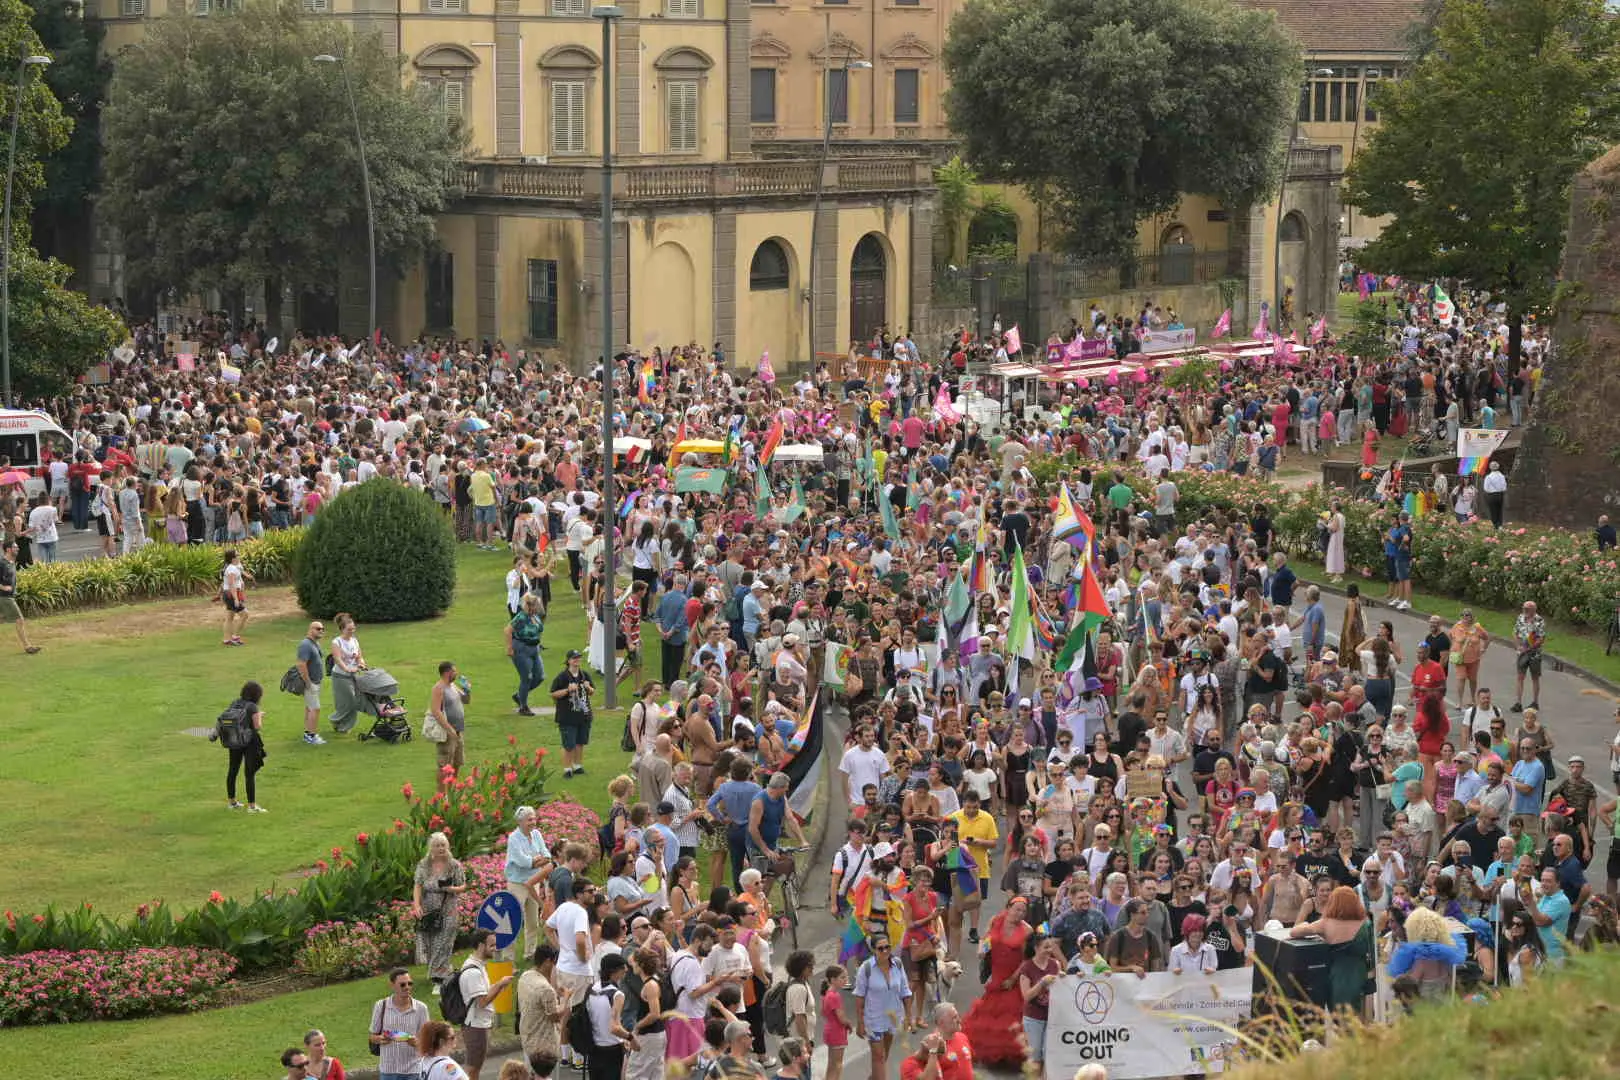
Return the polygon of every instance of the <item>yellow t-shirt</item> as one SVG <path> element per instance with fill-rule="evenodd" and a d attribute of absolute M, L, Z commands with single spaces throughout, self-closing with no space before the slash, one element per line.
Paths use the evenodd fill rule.
<path fill-rule="evenodd" d="M 495 491 L 495 486 L 493 478 L 487 471 L 480 469 L 473 473 L 469 481 L 469 488 L 474 506 L 490 506 L 496 504 Z"/>
<path fill-rule="evenodd" d="M 958 824 L 958 835 L 963 842 L 978 841 L 982 846 L 969 845 L 971 851 L 979 865 L 980 877 L 987 880 L 990 870 L 989 857 L 999 839 L 999 831 L 993 816 L 982 809 L 970 820 L 962 809 L 950 815 L 949 820 Z"/>
<path fill-rule="evenodd" d="M 874 471 L 880 485 L 886 476 L 886 468 L 889 451 L 879 448 L 874 448 L 873 457 Z"/>

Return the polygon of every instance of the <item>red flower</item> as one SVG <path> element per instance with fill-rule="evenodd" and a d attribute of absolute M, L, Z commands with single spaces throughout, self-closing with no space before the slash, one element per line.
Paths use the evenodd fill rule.
<path fill-rule="evenodd" d="M 211 904 L 219 904 L 223 902 L 224 898 L 222 894 L 217 890 L 209 892 L 208 901 Z"/>
<path fill-rule="evenodd" d="M 539 763 L 547 754 L 546 748 L 542 747 L 536 749 L 535 756 L 536 763 Z"/>
<path fill-rule="evenodd" d="M 36 925 L 43 925 L 47 922 L 45 916 L 36 913 L 32 918 Z"/>
<path fill-rule="evenodd" d="M 514 735 L 508 735 L 507 740 L 510 746 L 517 746 L 517 737 Z"/>
<path fill-rule="evenodd" d="M 16 915 L 9 909 L 4 912 L 6 922 L 9 930 L 15 932 L 17 923 Z"/>
<path fill-rule="evenodd" d="M 341 859 L 343 856 L 343 849 L 338 846 L 334 846 L 331 850 L 331 854 L 334 859 Z"/>
<path fill-rule="evenodd" d="M 518 775 L 516 771 L 510 770 L 505 773 L 504 779 L 506 783 L 509 784 L 516 782 Z"/>
<path fill-rule="evenodd" d="M 369 843 L 370 838 L 368 834 L 364 832 L 359 832 L 356 836 L 356 842 L 358 845 L 363 847 Z"/>
<path fill-rule="evenodd" d="M 329 869 L 329 863 L 323 859 L 315 861 L 315 867 L 317 871 L 324 872 Z"/>
<path fill-rule="evenodd" d="M 402 785 L 401 790 L 402 796 L 408 800 L 414 798 L 414 789 L 411 783 L 407 782 Z"/>
<path fill-rule="evenodd" d="M 403 830 L 406 826 L 402 819 L 395 818 L 393 823 L 393 827 L 396 831 Z"/>

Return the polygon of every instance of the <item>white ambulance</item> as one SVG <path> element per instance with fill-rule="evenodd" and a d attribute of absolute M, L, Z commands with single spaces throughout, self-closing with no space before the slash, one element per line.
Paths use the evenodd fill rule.
<path fill-rule="evenodd" d="M 10 461 L 0 471 L 20 470 L 31 474 L 24 486 L 29 497 L 48 490 L 47 465 L 54 460 L 72 461 L 75 450 L 74 440 L 46 412 L 0 409 L 0 457 Z"/>

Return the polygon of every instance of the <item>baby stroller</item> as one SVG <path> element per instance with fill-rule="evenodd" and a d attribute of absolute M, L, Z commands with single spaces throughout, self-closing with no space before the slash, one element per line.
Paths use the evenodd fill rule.
<path fill-rule="evenodd" d="M 412 731 L 406 718 L 407 712 L 402 698 L 396 698 L 399 688 L 398 682 L 383 669 L 367 668 L 355 673 L 354 680 L 357 699 L 357 711 L 369 714 L 375 718 L 370 730 L 359 734 L 359 740 L 379 739 L 389 743 L 407 742 L 412 739 Z"/>
<path fill-rule="evenodd" d="M 1440 446 L 1445 444 L 1446 425 L 1444 420 L 1436 420 L 1431 426 L 1417 434 L 1408 446 L 1406 453 L 1411 456 L 1423 456 Z"/>

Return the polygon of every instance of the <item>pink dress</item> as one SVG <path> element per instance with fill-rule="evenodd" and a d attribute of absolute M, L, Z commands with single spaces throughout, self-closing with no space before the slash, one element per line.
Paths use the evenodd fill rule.
<path fill-rule="evenodd" d="M 1377 464 L 1377 446 L 1378 438 L 1376 430 L 1368 430 L 1363 437 L 1363 444 L 1361 458 L 1361 462 L 1364 467 L 1370 467 Z"/>
<path fill-rule="evenodd" d="M 1337 439 L 1336 417 L 1334 410 L 1324 406 L 1321 412 L 1319 424 L 1319 438 L 1324 442 Z"/>

